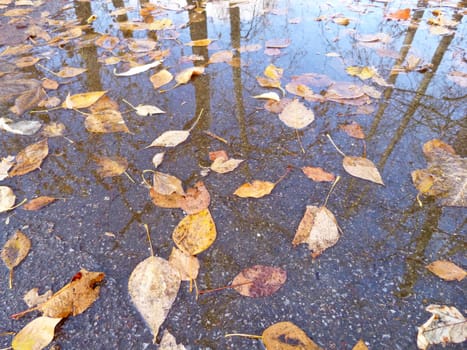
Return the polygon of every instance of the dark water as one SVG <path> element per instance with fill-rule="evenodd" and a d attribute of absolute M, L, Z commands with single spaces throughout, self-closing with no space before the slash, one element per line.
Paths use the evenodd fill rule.
<path fill-rule="evenodd" d="M 170 18 L 175 29 L 157 31 L 120 29 L 119 22 L 152 20 L 139 14 L 149 1 L 48 2 L 37 8 L 28 20 L 40 22 L 39 13 L 48 10 L 52 19 L 84 23 L 93 13 L 97 18 L 81 37 L 58 46 L 36 45 L 33 50 L 43 68 L 56 72 L 64 66 L 84 67 L 88 71 L 47 94 L 64 100 L 68 93 L 103 90 L 119 104 L 130 133 L 93 134 L 86 131 L 81 114 L 61 109 L 40 113 L 26 113 L 22 118 L 63 123 L 72 142 L 60 137 L 49 140 L 50 152 L 40 170 L 1 182 L 14 190 L 18 200 L 44 195 L 67 198 L 35 213 L 18 209 L 1 215 L 1 245 L 19 228 L 32 239 L 32 252 L 15 271 L 15 289 L 7 290 L 8 269 L 1 269 L 0 305 L 2 316 L 0 332 L 17 331 L 35 316 L 12 322 L 7 316 L 26 308 L 21 296 L 35 286 L 42 292 L 61 288 L 81 267 L 107 274 L 99 300 L 84 314 L 68 319 L 60 327 L 53 343 L 63 349 L 155 349 L 150 332 L 128 299 L 127 280 L 135 265 L 150 255 L 143 224 L 148 224 L 156 254 L 167 259 L 172 248 L 171 232 L 184 215 L 181 210 L 154 207 L 140 179 L 143 170 L 153 168 L 151 158 L 163 149 L 144 148 L 164 131 L 188 129 L 203 111 L 187 142 L 167 150 L 160 171 L 179 177 L 187 188 L 202 179 L 212 195 L 210 209 L 217 226 L 218 240 L 199 256 L 201 268 L 197 283 L 202 290 L 226 285 L 244 268 L 257 264 L 280 266 L 289 272 L 286 284 L 275 295 L 260 299 L 245 298 L 230 290 L 194 298 L 185 282 L 163 326 L 190 349 L 263 349 L 260 342 L 239 337 L 223 338 L 228 333 L 260 334 L 269 325 L 286 319 L 295 323 L 324 349 L 350 349 L 361 338 L 373 349 L 416 349 L 416 329 L 431 316 L 423 309 L 430 304 L 443 304 L 465 309 L 465 282 L 445 282 L 426 271 L 425 265 L 441 258 L 465 267 L 465 209 L 439 206 L 434 200 L 425 199 L 421 208 L 409 174 L 426 166 L 421 146 L 436 137 L 453 146 L 459 155 L 466 157 L 465 87 L 451 79 L 451 72 L 467 72 L 465 45 L 465 2 L 387 1 L 256 1 L 232 3 L 216 1 L 206 3 L 165 1 L 160 11 L 153 11 L 153 21 Z M 282 87 L 297 75 L 319 72 L 335 82 L 362 82 L 346 73 L 346 66 L 373 66 L 390 86 L 383 87 L 365 80 L 382 94 L 380 98 L 371 98 L 368 113 L 352 105 L 331 102 L 304 102 L 315 114 L 315 122 L 298 133 L 285 125 L 252 96 L 277 89 L 261 88 L 256 81 L 269 63 L 284 69 Z M 230 49 L 241 64 L 236 66 L 220 63 L 207 65 L 204 74 L 164 94 L 153 88 L 149 78 L 158 68 L 130 77 L 115 77 L 112 69 L 127 70 L 129 64 L 105 65 L 105 58 L 129 54 L 128 43 L 134 39 L 153 39 L 157 50 L 171 50 L 162 65 L 174 74 L 193 65 L 205 66 L 212 53 Z M 326 205 L 334 214 L 343 233 L 338 243 L 313 262 L 305 245 L 293 248 L 291 242 L 307 205 L 322 205 L 331 184 L 311 182 L 299 169 L 313 164 L 342 177 Z M 342 159 L 324 134 L 328 133 L 347 155 L 366 156 L 375 163 L 384 180 L 385 187 L 352 177 L 342 169 Z M 231 195 L 240 184 L 257 179 L 275 182 L 291 164 L 294 170 L 266 198 L 244 199 Z M 208 152 L 222 149 L 245 161 L 234 173 L 201 175 L 201 167 L 210 166 Z M 100 179 L 92 156 L 125 156 L 134 185 L 126 176 Z M 42 137 L 13 135 L 0 130 L 0 156 L 13 155 Z M 446 18 L 460 23 L 441 35 L 431 33 L 428 21 L 435 10 L 441 10 Z M 132 112 L 122 99 L 138 104 L 156 105 L 168 113 L 143 117 Z M 345 135 L 338 124 L 357 121 L 366 133 L 365 143 Z M 274 39 L 290 39 L 290 44 L 273 57 L 265 53 L 265 42 Z M 95 39 L 104 34 L 115 36 L 120 41 L 111 52 L 95 45 Z M 405 7 L 411 8 L 409 21 L 388 20 L 385 16 Z M 32 78 L 54 77 L 38 65 L 22 69 Z M 385 43 L 359 41 L 363 35 L 385 33 L 390 40 Z M 414 71 L 394 73 L 397 66 L 404 66 L 412 56 L 420 59 Z M 209 47 L 191 47 L 183 44 L 202 38 L 215 39 Z M 131 59 L 140 64 L 152 61 L 145 53 Z M 258 51 L 240 52 L 238 47 L 259 44 Z M 347 27 L 333 22 L 336 16 L 351 19 Z M 183 63 L 182 56 L 200 55 L 200 61 Z M 4 116 L 17 120 L 5 104 L 0 106 Z M 111 15 L 112 11 L 126 6 L 133 8 L 121 15 Z M 205 134 L 207 130 L 227 140 L 227 144 Z M 50 24 L 44 25 L 53 37 L 59 29 Z M 0 337 L 0 346 L 9 346 L 10 337 Z M 325 95 L 326 87 L 315 87 L 314 92 Z M 22 56 L 6 56 L 6 61 L 13 62 Z"/>

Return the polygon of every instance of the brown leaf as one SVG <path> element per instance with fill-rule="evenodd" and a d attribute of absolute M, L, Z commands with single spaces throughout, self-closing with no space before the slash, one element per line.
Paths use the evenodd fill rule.
<path fill-rule="evenodd" d="M 31 245 L 29 238 L 22 233 L 19 229 L 5 244 L 0 254 L 1 258 L 7 267 L 10 271 L 10 276 L 9 285 L 12 289 L 13 268 L 19 265 L 24 259 L 28 255 Z"/>
<path fill-rule="evenodd" d="M 42 196 L 31 200 L 21 207 L 25 210 L 34 211 L 34 210 L 38 210 L 48 205 L 56 200 L 57 200 L 57 198 L 46 196 Z"/>
<path fill-rule="evenodd" d="M 107 177 L 111 177 L 118 176 L 124 173 L 128 167 L 128 163 L 126 158 L 117 156 L 113 157 L 101 157 L 95 156 L 93 160 L 98 164 L 97 172 L 99 176 L 103 178 Z"/>
<path fill-rule="evenodd" d="M 345 132 L 350 136 L 359 139 L 365 139 L 365 135 L 362 127 L 357 123 L 353 121 L 349 124 L 341 124 L 340 123 L 339 128 Z"/>
<path fill-rule="evenodd" d="M 28 146 L 18 153 L 15 159 L 15 164 L 9 172 L 10 177 L 22 175 L 26 174 L 35 170 L 41 166 L 42 162 L 48 154 L 48 144 L 47 139 L 44 139 Z"/>
<path fill-rule="evenodd" d="M 313 122 L 315 118 L 313 111 L 306 108 L 304 104 L 297 100 L 293 100 L 291 103 L 287 104 L 279 115 L 279 119 L 285 124 L 289 127 L 296 129 L 301 129 L 306 127 Z"/>
<path fill-rule="evenodd" d="M 108 109 L 90 115 L 86 117 L 85 122 L 85 127 L 89 132 L 100 133 L 128 132 L 129 131 L 121 114 L 117 111 Z"/>
<path fill-rule="evenodd" d="M 241 271 L 233 280 L 231 285 L 237 292 L 244 296 L 253 297 L 263 297 L 271 295 L 281 288 L 281 286 L 285 283 L 287 275 L 286 271 L 280 268 L 261 265 L 255 265 Z"/>
<path fill-rule="evenodd" d="M 280 114 L 288 104 L 292 102 L 293 100 L 286 98 L 284 98 L 279 102 L 271 100 L 270 100 L 265 103 L 264 108 L 270 112 L 277 114 Z"/>
<path fill-rule="evenodd" d="M 461 281 L 467 276 L 467 272 L 463 269 L 453 263 L 448 261 L 439 260 L 433 262 L 426 266 L 426 268 L 437 276 L 447 281 L 455 281 L 453 280 Z"/>
<path fill-rule="evenodd" d="M 271 193 L 275 186 L 275 184 L 271 182 L 267 181 L 254 180 L 252 183 L 246 183 L 240 186 L 233 194 L 243 198 L 260 198 L 265 196 Z"/>
<path fill-rule="evenodd" d="M 307 336 L 305 332 L 292 323 L 287 321 L 288 322 L 281 322 L 274 324 L 263 331 L 262 340 L 267 350 L 323 350 Z"/>
<path fill-rule="evenodd" d="M 347 173 L 353 176 L 366 180 L 379 184 L 384 185 L 384 183 L 379 172 L 374 163 L 366 158 L 361 157 L 357 157 L 345 156 L 343 160 L 343 166 Z"/>
<path fill-rule="evenodd" d="M 197 278 L 200 266 L 199 261 L 195 256 L 189 255 L 177 248 L 173 247 L 169 258 L 169 262 L 173 267 L 179 271 L 181 280 L 184 281 L 189 281 L 194 280 Z"/>
<path fill-rule="evenodd" d="M 157 206 L 163 208 L 180 208 L 182 203 L 184 199 L 184 196 L 178 193 L 174 192 L 170 194 L 162 194 L 158 192 L 152 187 L 151 187 L 149 192 L 153 203 Z"/>
<path fill-rule="evenodd" d="M 175 176 L 156 171 L 155 170 L 153 178 L 153 187 L 154 191 L 160 194 L 167 195 L 171 195 L 172 193 L 176 193 L 181 195 L 185 195 L 182 184 L 181 180 L 176 177 Z"/>
<path fill-rule="evenodd" d="M 61 78 L 69 78 L 77 76 L 88 70 L 83 68 L 69 67 L 64 67 L 58 72 L 53 74 Z"/>
<path fill-rule="evenodd" d="M 317 257 L 326 249 L 336 244 L 340 237 L 337 222 L 332 212 L 325 207 L 307 206 L 305 213 L 299 225 L 292 243 L 295 246 L 302 243 L 307 243 L 309 249 L 313 251 L 312 255 L 313 259 Z"/>
<path fill-rule="evenodd" d="M 110 110 L 119 111 L 119 104 L 108 96 L 104 95 L 89 107 L 90 111 L 93 113 L 105 112 L 106 110 Z"/>
<path fill-rule="evenodd" d="M 276 88 L 281 88 L 281 84 L 279 80 L 272 79 L 258 76 L 258 77 L 255 78 L 261 87 Z"/>
<path fill-rule="evenodd" d="M 306 166 L 308 167 L 302 167 L 302 170 L 305 175 L 312 180 L 318 182 L 333 182 L 335 179 L 335 175 L 331 173 L 327 172 L 320 167 L 312 167 Z"/>
<path fill-rule="evenodd" d="M 42 80 L 42 86 L 44 89 L 51 90 L 55 90 L 59 87 L 59 83 L 56 81 L 51 79 L 45 78 L 47 79 Z"/>
<path fill-rule="evenodd" d="M 72 277 L 72 281 L 66 285 L 52 296 L 48 301 L 38 306 L 38 310 L 42 312 L 43 316 L 64 318 L 70 316 L 70 315 L 75 316 L 83 312 L 92 305 L 99 295 L 100 289 L 99 283 L 104 279 L 104 273 L 100 272 L 93 272 L 82 269 Z"/>
<path fill-rule="evenodd" d="M 16 66 L 20 68 L 29 67 L 35 65 L 40 59 L 41 58 L 31 56 L 27 56 L 19 59 L 15 62 Z"/>
<path fill-rule="evenodd" d="M 150 80 L 153 85 L 154 89 L 157 89 L 168 83 L 173 80 L 173 76 L 167 69 L 163 69 L 161 70 L 150 77 Z"/>
<path fill-rule="evenodd" d="M 207 209 L 210 203 L 210 195 L 207 189 L 202 181 L 198 181 L 193 188 L 189 188 L 180 203 L 180 207 L 188 214 L 195 214 L 205 209 Z"/>

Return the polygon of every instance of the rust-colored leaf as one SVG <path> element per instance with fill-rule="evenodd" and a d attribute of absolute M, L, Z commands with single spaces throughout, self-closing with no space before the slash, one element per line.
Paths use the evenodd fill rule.
<path fill-rule="evenodd" d="M 8 173 L 10 177 L 23 175 L 35 170 L 40 167 L 41 164 L 48 154 L 48 144 L 47 139 L 43 139 L 43 140 L 28 146 L 18 153 L 15 159 L 15 164 L 12 169 Z"/>
<path fill-rule="evenodd" d="M 453 280 L 461 281 L 467 276 L 467 272 L 455 264 L 451 262 L 442 260 L 438 260 L 433 262 L 426 266 L 426 268 L 437 276 L 447 281 L 455 281 Z"/>
<path fill-rule="evenodd" d="M 286 271 L 280 268 L 261 265 L 255 265 L 241 271 L 233 280 L 231 285 L 237 292 L 244 296 L 253 297 L 263 297 L 268 296 L 278 291 L 285 282 L 287 276 Z"/>
<path fill-rule="evenodd" d="M 320 167 L 315 167 L 305 166 L 307 167 L 302 167 L 302 170 L 305 175 L 312 180 L 318 182 L 333 182 L 335 179 L 335 175 L 326 171 Z"/>
<path fill-rule="evenodd" d="M 340 123 L 339 128 L 345 132 L 350 136 L 359 139 L 365 139 L 365 135 L 363 129 L 360 124 L 359 124 L 355 122 L 352 122 L 348 124 L 341 124 Z"/>
<path fill-rule="evenodd" d="M 57 198 L 46 196 L 42 196 L 31 200 L 21 207 L 24 209 L 29 211 L 33 211 L 38 210 L 48 205 L 57 200 Z"/>
<path fill-rule="evenodd" d="M 180 204 L 181 209 L 182 209 L 188 214 L 195 214 L 203 210 L 208 208 L 210 203 L 210 195 L 207 189 L 202 181 L 198 181 L 193 188 L 189 188 L 186 193 L 183 197 L 183 199 Z"/>
<path fill-rule="evenodd" d="M 405 8 L 405 9 L 398 10 L 394 12 L 388 14 L 386 17 L 393 20 L 408 20 L 410 17 L 410 10 L 409 8 Z"/>

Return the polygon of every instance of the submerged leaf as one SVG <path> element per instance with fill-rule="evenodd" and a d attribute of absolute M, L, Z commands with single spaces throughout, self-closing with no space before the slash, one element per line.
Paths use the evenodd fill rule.
<path fill-rule="evenodd" d="M 343 160 L 343 166 L 347 173 L 353 176 L 366 180 L 379 184 L 384 185 L 384 183 L 378 170 L 372 161 L 368 160 L 367 158 L 359 157 L 345 156 Z"/>
<path fill-rule="evenodd" d="M 12 122 L 9 118 L 0 117 L 0 128 L 6 131 L 14 134 L 25 135 L 32 135 L 36 133 L 40 129 L 42 125 L 39 121 L 24 121 Z"/>
<path fill-rule="evenodd" d="M 46 138 L 36 143 L 30 145 L 25 148 L 17 154 L 15 160 L 15 164 L 9 172 L 10 177 L 23 175 L 33 171 L 40 167 L 43 160 L 47 157 L 49 149 L 48 148 L 48 142 Z"/>
<path fill-rule="evenodd" d="M 85 127 L 89 132 L 100 133 L 128 132 L 130 132 L 120 112 L 111 109 L 107 109 L 87 116 L 85 120 Z"/>
<path fill-rule="evenodd" d="M 103 178 L 107 177 L 111 177 L 118 176 L 124 173 L 128 167 L 128 163 L 126 158 L 117 156 L 113 157 L 99 157 L 95 156 L 94 160 L 99 166 L 97 170 L 98 175 Z"/>
<path fill-rule="evenodd" d="M 287 321 L 285 322 L 281 322 L 274 324 L 263 331 L 262 340 L 267 350 L 323 350 L 307 336 L 305 332 L 294 324 Z"/>
<path fill-rule="evenodd" d="M 455 281 L 453 280 L 461 281 L 467 276 L 467 272 L 455 264 L 451 262 L 447 261 L 442 261 L 438 260 L 433 262 L 426 266 L 426 268 L 437 276 L 447 281 Z"/>
<path fill-rule="evenodd" d="M 467 340 L 467 323 L 465 318 L 455 307 L 451 307 L 444 305 L 429 305 L 425 310 L 433 314 L 428 321 L 418 328 L 417 343 L 418 348 L 424 350 L 433 344 L 461 343 Z"/>
<path fill-rule="evenodd" d="M 177 296 L 181 281 L 179 273 L 168 261 L 159 257 L 151 256 L 138 264 L 133 271 L 130 276 L 128 284 L 129 293 L 132 301 L 138 311 L 149 327 L 153 336 L 153 342 L 155 343 L 160 327 L 167 316 L 171 307 Z"/>
<path fill-rule="evenodd" d="M 180 204 L 180 208 L 184 210 L 188 214 L 195 214 L 199 212 L 208 208 L 210 203 L 210 195 L 207 189 L 202 181 L 198 181 L 193 188 L 189 188 L 186 193 L 183 197 L 183 199 Z"/>
<path fill-rule="evenodd" d="M 268 296 L 278 291 L 285 282 L 287 275 L 286 271 L 280 268 L 261 265 L 255 265 L 241 271 L 233 280 L 231 284 L 234 289 L 243 296 L 254 297 L 263 297 Z"/>
<path fill-rule="evenodd" d="M 240 197 L 245 198 L 260 198 L 265 196 L 271 193 L 275 186 L 275 184 L 271 182 L 267 181 L 254 180 L 252 183 L 246 183 L 237 188 L 234 194 Z"/>
<path fill-rule="evenodd" d="M 157 89 L 168 83 L 173 79 L 173 75 L 167 70 L 163 69 L 161 70 L 150 77 L 150 80 L 153 85 L 154 89 Z"/>
<path fill-rule="evenodd" d="M 317 257 L 326 249 L 336 244 L 340 237 L 337 222 L 332 212 L 325 207 L 307 206 L 305 213 L 299 225 L 292 243 L 295 246 L 302 243 L 307 243 L 309 249 L 313 251 L 312 255 L 313 259 Z"/>
<path fill-rule="evenodd" d="M 41 316 L 35 319 L 30 322 L 21 330 L 14 337 L 11 345 L 13 350 L 40 350 L 46 347 L 53 340 L 56 325 L 63 319 L 61 318 L 54 318 Z"/>
<path fill-rule="evenodd" d="M 301 129 L 306 127 L 313 122 L 315 118 L 313 111 L 306 108 L 304 104 L 297 100 L 293 100 L 291 103 L 287 104 L 279 115 L 279 119 L 285 124 L 289 127 L 296 129 Z"/>
<path fill-rule="evenodd" d="M 14 205 L 16 198 L 16 197 L 13 191 L 10 187 L 4 186 L 0 186 L 0 213 L 10 210 Z"/>
<path fill-rule="evenodd" d="M 174 230 L 172 236 L 173 239 L 178 248 L 187 254 L 192 255 L 198 254 L 210 247 L 215 240 L 217 234 L 215 225 L 209 209 L 205 209 L 195 214 L 191 214 L 182 219 Z"/>
<path fill-rule="evenodd" d="M 88 70 L 84 68 L 67 67 L 63 67 L 59 72 L 53 74 L 61 78 L 69 78 L 74 77 L 81 74 L 86 71 Z"/>

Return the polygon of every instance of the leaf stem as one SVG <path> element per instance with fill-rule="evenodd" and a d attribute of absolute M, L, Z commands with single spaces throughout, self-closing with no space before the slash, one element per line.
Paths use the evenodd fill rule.
<path fill-rule="evenodd" d="M 150 172 L 154 174 L 157 173 L 154 170 L 150 169 L 146 169 L 142 172 L 141 176 L 144 184 L 149 188 L 153 187 L 153 186 L 149 184 L 146 180 L 144 176 L 144 174 Z"/>
<path fill-rule="evenodd" d="M 14 319 L 18 319 L 31 312 L 38 310 L 38 308 L 40 307 L 36 306 L 32 308 L 30 308 L 28 309 L 18 313 L 11 315 L 10 317 Z"/>
<path fill-rule="evenodd" d="M 122 101 L 127 104 L 132 108 L 135 110 L 136 110 L 136 107 L 130 103 L 130 102 L 123 98 Z"/>
<path fill-rule="evenodd" d="M 202 290 L 197 293 L 200 295 L 209 293 L 223 290 L 233 288 L 244 285 L 253 283 L 253 281 L 249 281 L 241 283 L 234 285 L 230 285 L 216 288 L 208 290 Z"/>
<path fill-rule="evenodd" d="M 147 238 L 148 240 L 151 253 L 151 256 L 154 257 L 154 252 L 151 239 L 148 225 L 147 224 L 143 224 L 144 227 L 146 231 Z"/>
<path fill-rule="evenodd" d="M 200 111 L 199 115 L 198 116 L 193 125 L 189 128 L 188 132 L 191 132 L 197 124 L 199 121 L 204 111 L 204 109 L 203 107 Z"/>
<path fill-rule="evenodd" d="M 9 288 L 12 289 L 13 287 L 13 269 L 12 267 L 9 271 Z"/>
<path fill-rule="evenodd" d="M 298 129 L 295 129 L 297 138 L 301 149 L 303 154 L 307 153 L 306 152 L 304 148 L 299 134 Z"/>
<path fill-rule="evenodd" d="M 339 176 L 337 176 L 330 189 L 326 197 L 325 201 L 323 205 L 323 207 L 326 207 L 328 200 L 330 196 L 334 189 L 341 177 Z"/>
<path fill-rule="evenodd" d="M 134 184 L 136 183 L 134 179 L 130 176 L 128 172 L 125 170 L 124 173 L 133 184 Z"/>
<path fill-rule="evenodd" d="M 334 142 L 330 135 L 328 134 L 326 134 L 326 135 L 337 151 L 338 153 L 344 157 L 346 157 L 345 153 L 340 150 Z"/>
<path fill-rule="evenodd" d="M 288 165 L 287 168 L 286 172 L 274 183 L 274 187 L 275 186 L 287 177 L 290 172 L 292 171 L 293 167 L 292 165 Z"/>
<path fill-rule="evenodd" d="M 235 336 L 244 337 L 255 339 L 263 339 L 263 337 L 258 335 L 249 334 L 239 333 L 234 333 L 230 334 L 227 334 L 223 337 L 231 337 Z"/>

